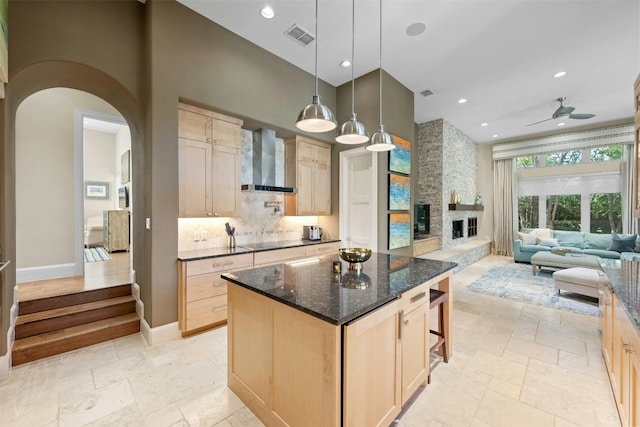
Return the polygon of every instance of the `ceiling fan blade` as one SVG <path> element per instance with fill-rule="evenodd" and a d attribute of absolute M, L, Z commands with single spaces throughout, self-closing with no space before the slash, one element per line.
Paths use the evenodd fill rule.
<path fill-rule="evenodd" d="M 570 114 L 569 117 L 571 119 L 589 119 L 596 116 L 593 114 Z"/>
<path fill-rule="evenodd" d="M 551 120 L 556 119 L 553 117 L 551 118 L 549 118 L 541 121 L 535 122 L 527 125 L 525 126 L 530 126 L 545 122 Z"/>

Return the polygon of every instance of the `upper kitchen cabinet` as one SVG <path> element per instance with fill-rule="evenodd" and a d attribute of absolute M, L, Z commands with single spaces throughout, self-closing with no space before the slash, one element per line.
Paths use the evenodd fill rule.
<path fill-rule="evenodd" d="M 296 194 L 285 194 L 284 209 L 285 215 L 296 215 L 300 216 L 313 215 L 331 215 L 331 145 L 300 136 L 295 136 L 285 140 L 285 185 L 298 188 Z"/>
<path fill-rule="evenodd" d="M 242 120 L 185 104 L 179 103 L 179 217 L 231 217 L 240 215 L 240 149 Z"/>

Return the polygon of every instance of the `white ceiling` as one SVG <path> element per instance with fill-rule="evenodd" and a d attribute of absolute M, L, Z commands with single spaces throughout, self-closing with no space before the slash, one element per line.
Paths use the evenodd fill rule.
<path fill-rule="evenodd" d="M 384 0 L 383 5 L 383 49 L 382 68 L 415 93 L 415 123 L 421 123 L 443 118 L 479 143 L 490 142 L 633 118 L 633 84 L 640 71 L 640 1 L 633 0 Z M 314 73 L 314 43 L 304 47 L 283 35 L 294 23 L 315 34 L 315 2 L 311 0 L 178 0 L 183 4 L 224 27 L 310 73 Z M 320 78 L 335 86 L 351 81 L 351 70 L 339 67 L 339 62 L 351 56 L 351 0 L 320 0 L 318 26 L 318 73 Z M 374 0 L 356 0 L 355 49 L 355 77 L 379 68 L 379 2 Z M 556 101 L 557 97 L 566 97 L 565 106 L 575 106 L 575 113 L 593 113 L 595 117 L 588 120 L 566 119 L 566 126 L 558 128 L 559 118 L 532 126 L 527 125 L 550 117 L 559 105 Z M 406 27 L 417 22 L 425 23 L 427 28 L 423 34 L 412 38 L 406 34 Z M 260 8 L 267 4 L 274 8 L 276 15 L 271 21 L 260 17 Z M 424 98 L 419 93 L 427 88 L 435 93 Z M 566 76 L 559 78 L 552 77 L 557 71 L 566 71 Z M 467 104 L 458 104 L 459 98 L 468 98 Z M 338 121 L 343 123 L 348 117 L 339 117 Z"/>

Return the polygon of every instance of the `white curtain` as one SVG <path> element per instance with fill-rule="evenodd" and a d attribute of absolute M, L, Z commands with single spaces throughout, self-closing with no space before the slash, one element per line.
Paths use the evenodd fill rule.
<path fill-rule="evenodd" d="M 516 206 L 515 181 L 515 159 L 511 158 L 510 159 L 494 160 L 494 178 L 493 182 L 494 188 L 494 244 L 493 253 L 498 255 L 509 256 L 513 256 L 514 219 L 516 214 L 515 210 Z"/>
<path fill-rule="evenodd" d="M 637 224 L 633 217 L 635 209 L 634 202 L 635 201 L 634 192 L 639 190 L 634 188 L 634 175 L 636 159 L 633 145 L 625 145 L 623 149 L 623 157 L 621 175 L 621 187 L 622 219 L 622 232 L 632 234 L 638 233 Z"/>

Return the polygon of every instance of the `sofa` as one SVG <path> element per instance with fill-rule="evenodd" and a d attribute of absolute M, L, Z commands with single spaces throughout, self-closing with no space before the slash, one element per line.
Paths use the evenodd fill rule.
<path fill-rule="evenodd" d="M 546 229 L 522 229 L 517 234 L 518 238 L 514 240 L 514 262 L 530 263 L 532 255 L 541 251 L 560 251 L 592 255 L 604 258 L 633 260 L 640 255 L 640 239 L 637 235 L 621 234 L 610 234 L 588 233 L 573 231 L 565 231 Z"/>

